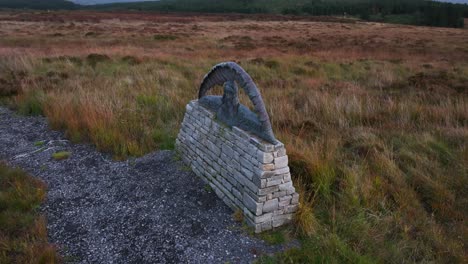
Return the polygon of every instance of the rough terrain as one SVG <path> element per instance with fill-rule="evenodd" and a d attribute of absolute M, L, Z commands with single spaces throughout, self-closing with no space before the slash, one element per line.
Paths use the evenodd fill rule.
<path fill-rule="evenodd" d="M 170 151 L 154 152 L 143 157 L 120 162 L 112 160 L 110 156 L 96 151 L 92 146 L 83 144 L 73 144 L 66 140 L 63 133 L 49 130 L 46 118 L 19 116 L 7 109 L 0 107 L 0 159 L 6 160 L 10 165 L 17 166 L 46 182 L 48 186 L 48 197 L 42 209 L 47 217 L 49 234 L 51 242 L 57 244 L 66 261 L 80 263 L 239 263 L 252 262 L 258 254 L 271 252 L 277 250 L 246 234 L 232 218 L 232 213 L 227 206 L 205 187 L 204 183 L 178 161 L 174 152 Z M 67 159 L 57 161 L 51 155 L 60 151 L 68 151 L 72 155 Z"/>

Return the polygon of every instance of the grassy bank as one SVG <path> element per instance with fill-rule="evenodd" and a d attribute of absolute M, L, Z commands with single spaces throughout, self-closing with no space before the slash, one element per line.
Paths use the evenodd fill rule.
<path fill-rule="evenodd" d="M 459 235 L 466 231 L 463 221 L 465 216 L 467 176 L 466 171 L 467 107 L 466 96 L 461 89 L 462 76 L 453 72 L 443 73 L 431 70 L 420 73 L 402 65 L 384 61 L 357 61 L 344 64 L 327 62 L 310 62 L 297 57 L 263 61 L 241 61 L 241 65 L 252 75 L 262 89 L 277 135 L 288 147 L 294 179 L 302 194 L 302 207 L 297 219 L 299 234 L 310 235 L 311 239 L 305 239 L 304 256 L 294 251 L 290 255 L 299 262 L 304 258 L 312 257 L 320 260 L 371 259 L 409 261 L 423 261 L 450 259 L 458 262 L 464 258 L 464 246 Z M 141 155 L 155 149 L 172 149 L 184 111 L 184 105 L 196 95 L 197 76 L 202 76 L 216 61 L 204 60 L 202 69 L 189 62 L 150 60 L 137 65 L 131 65 L 116 56 L 93 65 L 88 58 L 71 58 L 56 60 L 27 60 L 27 78 L 34 80 L 12 99 L 12 106 L 25 115 L 42 113 L 48 117 L 52 128 L 65 130 L 72 140 L 93 142 L 100 150 L 113 153 L 118 159 L 133 155 Z"/>
<path fill-rule="evenodd" d="M 55 249 L 52 245 L 48 244 L 45 218 L 37 212 L 38 208 L 45 197 L 45 187 L 42 182 L 29 176 L 22 171 L 15 169 L 8 168 L 5 164 L 0 163 L 0 263 L 59 263 L 60 261 Z"/>
<path fill-rule="evenodd" d="M 287 146 L 294 183 L 301 193 L 301 205 L 294 227 L 288 231 L 302 240 L 302 248 L 285 252 L 273 258 L 263 258 L 263 262 L 297 263 L 312 262 L 442 262 L 453 263 L 466 261 L 467 213 L 468 108 L 467 83 L 468 69 L 464 31 L 442 30 L 438 35 L 428 29 L 407 27 L 389 29 L 380 24 L 346 25 L 336 23 L 216 22 L 198 22 L 188 23 L 146 24 L 146 28 L 134 22 L 126 24 L 74 22 L 74 27 L 83 27 L 98 34 L 83 39 L 71 32 L 57 40 L 51 37 L 49 32 L 42 32 L 27 44 L 31 37 L 10 35 L 0 42 L 9 53 L 1 58 L 1 93 L 8 98 L 3 100 L 22 114 L 44 114 L 48 118 L 52 128 L 65 130 L 69 138 L 77 142 L 86 141 L 93 143 L 101 150 L 113 153 L 117 159 L 142 155 L 156 149 L 172 149 L 188 101 L 194 99 L 202 77 L 216 63 L 226 60 L 235 60 L 250 73 L 262 92 L 276 135 Z M 45 55 L 41 47 L 46 44 L 54 51 L 55 56 Z M 28 55 L 15 53 L 18 42 L 28 51 Z M 150 27 L 158 31 L 157 35 L 178 36 L 168 38 L 156 37 Z M 111 43 L 112 47 L 102 48 L 101 43 Z M 223 33 L 226 28 L 235 30 L 227 35 Z M 186 31 L 194 32 L 194 37 L 187 37 Z M 26 23 L 19 26 L 26 30 L 30 27 Z M 241 103 L 250 104 L 243 95 Z M 131 35 L 136 28 L 144 31 Z"/>

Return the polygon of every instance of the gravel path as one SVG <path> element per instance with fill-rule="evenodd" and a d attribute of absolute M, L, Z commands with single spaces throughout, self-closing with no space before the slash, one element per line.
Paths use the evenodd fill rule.
<path fill-rule="evenodd" d="M 242 232 L 239 225 L 232 220 L 230 209 L 214 194 L 204 188 L 205 184 L 191 172 L 185 169 L 182 163 L 176 160 L 172 151 L 158 151 L 139 158 L 121 162 L 113 161 L 110 156 L 96 151 L 93 146 L 82 144 L 72 144 L 65 139 L 63 133 L 49 130 L 46 119 L 41 117 L 29 117 L 19 116 L 7 109 L 0 107 L 0 160 L 6 160 L 10 165 L 19 167 L 46 182 L 48 186 L 48 196 L 43 209 L 47 217 L 50 241 L 58 245 L 61 253 L 69 263 L 248 263 L 253 261 L 257 254 L 273 252 L 280 249 L 270 246 Z M 52 154 L 59 151 L 68 151 L 72 153 L 69 159 L 57 161 L 52 158 Z M 37 146 L 39 141 L 44 142 L 43 146 Z"/>

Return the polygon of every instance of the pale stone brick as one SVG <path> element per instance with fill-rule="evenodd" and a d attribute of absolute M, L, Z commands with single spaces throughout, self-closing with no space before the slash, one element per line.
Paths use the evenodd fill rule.
<path fill-rule="evenodd" d="M 271 199 L 273 200 L 268 200 L 264 203 L 263 208 L 263 212 L 266 213 L 272 212 L 278 209 L 279 203 L 278 199 Z"/>
<path fill-rule="evenodd" d="M 291 204 L 298 204 L 299 202 L 299 194 L 296 193 L 292 195 L 292 199 Z"/>
<path fill-rule="evenodd" d="M 292 185 L 285 148 L 282 143 L 273 145 L 266 142 L 237 127 L 230 128 L 214 119 L 214 113 L 199 104 L 195 99 L 186 106 L 186 113 L 182 122 L 182 126 L 176 141 L 176 147 L 180 154 L 183 162 L 191 167 L 194 173 L 211 186 L 217 195 L 232 209 L 239 208 L 243 210 L 246 221 L 258 233 L 291 221 L 293 212 L 297 211 L 299 197 Z"/>
<path fill-rule="evenodd" d="M 269 221 L 261 223 L 261 228 L 262 232 L 264 231 L 271 230 L 273 228 L 272 225 L 272 221 Z"/>
<path fill-rule="evenodd" d="M 279 190 L 279 187 L 277 186 L 272 186 L 270 187 L 265 188 L 261 189 L 258 189 L 258 190 L 257 194 L 262 195 L 266 195 L 270 193 L 273 193 Z"/>
<path fill-rule="evenodd" d="M 275 168 L 278 169 L 283 168 L 288 166 L 288 156 L 286 155 L 287 156 L 278 157 L 274 159 Z"/>
<path fill-rule="evenodd" d="M 257 159 L 259 162 L 264 164 L 271 163 L 274 161 L 274 157 L 272 153 L 265 152 L 258 150 L 257 153 Z"/>
<path fill-rule="evenodd" d="M 289 173 L 287 173 L 280 176 L 283 176 L 283 183 L 290 182 L 291 180 L 291 174 Z"/>
<path fill-rule="evenodd" d="M 260 223 L 268 221 L 271 221 L 273 216 L 273 213 L 265 213 L 260 216 L 255 216 L 254 219 L 254 223 Z"/>
<path fill-rule="evenodd" d="M 262 214 L 263 205 L 262 203 L 258 203 L 251 197 L 245 193 L 244 192 L 243 199 L 244 205 L 254 214 L 258 216 Z"/>
<path fill-rule="evenodd" d="M 266 184 L 266 187 L 277 186 L 281 184 L 282 184 L 282 179 L 279 179 L 275 180 L 268 180 Z"/>
<path fill-rule="evenodd" d="M 286 167 L 275 170 L 275 172 L 277 175 L 289 173 L 290 171 L 288 166 Z"/>
<path fill-rule="evenodd" d="M 286 213 L 292 213 L 296 212 L 298 208 L 298 204 L 292 204 L 294 205 L 290 205 L 286 207 Z"/>
<path fill-rule="evenodd" d="M 262 167 L 264 171 L 271 171 L 275 170 L 275 165 L 273 164 L 263 164 Z"/>

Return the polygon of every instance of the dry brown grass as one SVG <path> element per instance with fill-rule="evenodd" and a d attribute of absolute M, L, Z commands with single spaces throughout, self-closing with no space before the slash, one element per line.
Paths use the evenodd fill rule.
<path fill-rule="evenodd" d="M 26 22 L 7 14 L 2 14 L 0 48 L 2 74 L 0 80 L 1 90 L 13 96 L 6 101 L 24 113 L 45 113 L 53 128 L 64 129 L 72 140 L 93 142 L 100 150 L 112 152 L 118 158 L 143 154 L 158 148 L 171 148 L 188 101 L 195 98 L 201 78 L 217 62 L 229 60 L 237 61 L 250 73 L 261 89 L 277 136 L 287 146 L 295 183 L 301 193 L 301 207 L 296 219 L 298 233 L 304 235 L 303 250 L 284 253 L 284 261 L 355 262 L 462 262 L 467 260 L 467 216 L 468 68 L 467 30 L 390 25 L 374 23 L 338 23 L 314 21 L 284 21 L 275 17 L 260 21 L 247 17 L 227 19 L 217 16 L 148 15 L 140 19 L 130 15 L 116 15 L 114 20 L 97 19 L 99 15 L 79 12 L 67 14 L 23 14 Z M 89 54 L 106 54 L 109 60 L 94 56 Z M 244 95 L 241 102 L 248 104 Z"/>
<path fill-rule="evenodd" d="M 43 183 L 27 175 L 23 171 L 8 168 L 0 161 L 0 263 L 60 263 L 61 261 L 54 246 L 48 243 L 48 241 L 45 217 L 37 213 L 37 208 L 45 197 L 45 187 Z"/>

